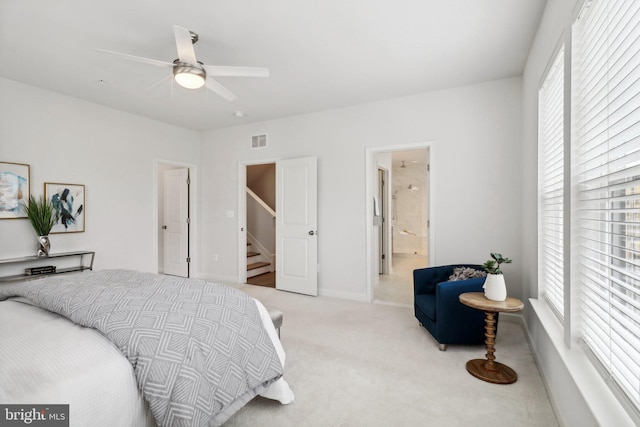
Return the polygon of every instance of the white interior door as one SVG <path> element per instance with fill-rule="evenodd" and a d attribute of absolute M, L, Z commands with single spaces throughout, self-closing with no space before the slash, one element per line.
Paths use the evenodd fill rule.
<path fill-rule="evenodd" d="M 164 274 L 185 277 L 189 277 L 189 171 L 185 168 L 168 170 L 164 172 L 164 222 L 163 226 L 164 234 Z"/>
<path fill-rule="evenodd" d="M 312 157 L 305 158 L 277 161 L 276 165 L 276 289 L 316 296 L 318 292 L 317 279 L 317 157 Z"/>

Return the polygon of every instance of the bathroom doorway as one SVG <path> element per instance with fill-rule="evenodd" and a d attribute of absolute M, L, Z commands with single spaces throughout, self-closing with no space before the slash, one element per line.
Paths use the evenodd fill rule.
<path fill-rule="evenodd" d="M 372 277 L 372 300 L 376 302 L 399 305 L 413 305 L 413 269 L 428 267 L 430 255 L 429 239 L 430 219 L 430 184 L 429 180 L 430 166 L 430 146 L 407 150 L 394 150 L 372 154 L 378 175 L 374 187 L 374 219 L 373 224 L 375 240 L 373 250 L 376 260 Z M 385 171 L 385 180 L 380 178 L 381 170 Z M 376 209 L 380 209 L 380 218 L 376 217 Z M 386 240 L 380 236 L 388 236 Z"/>

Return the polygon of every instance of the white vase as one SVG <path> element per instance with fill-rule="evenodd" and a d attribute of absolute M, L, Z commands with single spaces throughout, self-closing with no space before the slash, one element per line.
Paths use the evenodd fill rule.
<path fill-rule="evenodd" d="M 507 296 L 506 285 L 505 286 L 504 276 L 501 274 L 488 274 L 484 283 L 483 288 L 485 292 L 485 297 L 490 300 L 497 301 L 505 301 Z"/>

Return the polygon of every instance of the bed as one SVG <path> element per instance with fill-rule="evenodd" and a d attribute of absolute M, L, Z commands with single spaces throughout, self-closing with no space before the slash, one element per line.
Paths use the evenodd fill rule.
<path fill-rule="evenodd" d="M 236 289 L 203 281 L 122 270 L 108 270 L 95 272 L 52 276 L 27 282 L 0 286 L 0 404 L 69 404 L 70 426 L 219 426 L 257 394 L 288 405 L 295 397 L 283 377 L 285 354 L 267 311 L 261 303 Z"/>

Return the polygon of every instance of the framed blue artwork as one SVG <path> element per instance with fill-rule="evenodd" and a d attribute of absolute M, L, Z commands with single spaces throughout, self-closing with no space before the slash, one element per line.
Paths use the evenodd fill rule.
<path fill-rule="evenodd" d="M 85 186 L 77 184 L 49 183 L 44 183 L 44 194 L 46 199 L 50 201 L 53 207 L 56 223 L 49 234 L 62 233 L 85 232 L 85 213 L 86 209 L 85 202 Z"/>

